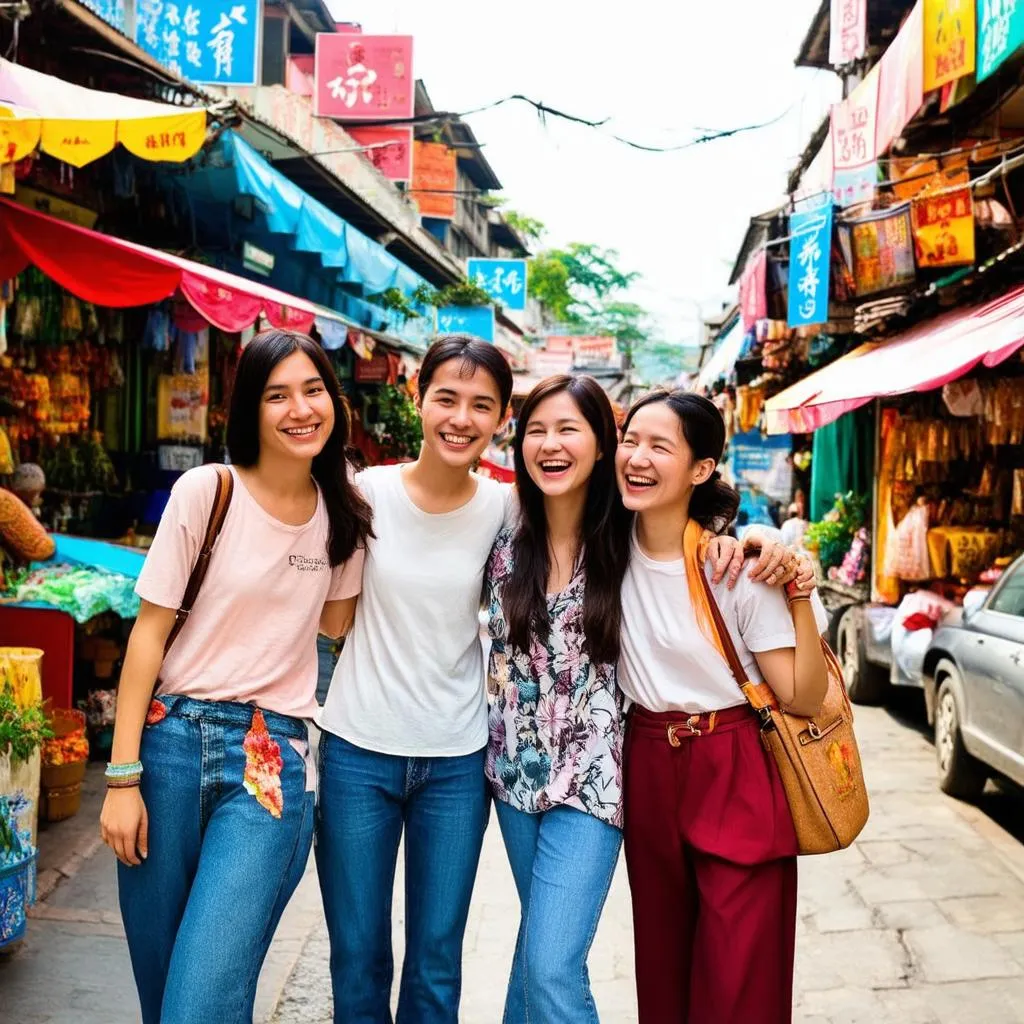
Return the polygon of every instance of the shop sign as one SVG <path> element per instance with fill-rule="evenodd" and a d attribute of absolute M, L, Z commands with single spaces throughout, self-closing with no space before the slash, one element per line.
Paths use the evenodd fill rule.
<path fill-rule="evenodd" d="M 452 220 L 456 214 L 456 194 L 458 179 L 456 151 L 445 144 L 416 141 L 413 148 L 412 182 L 409 192 L 415 199 L 422 217 Z"/>
<path fill-rule="evenodd" d="M 831 0 L 829 63 L 835 67 L 842 67 L 864 57 L 866 53 L 867 29 L 867 0 Z"/>
<path fill-rule="evenodd" d="M 266 251 L 247 241 L 243 241 L 242 250 L 242 262 L 245 269 L 263 276 L 269 276 L 274 269 L 276 258 L 274 254 Z"/>
<path fill-rule="evenodd" d="M 771 514 L 772 503 L 788 503 L 793 493 L 793 472 L 791 455 L 792 439 L 787 434 L 766 436 L 758 429 L 749 432 L 735 434 L 729 443 L 729 465 L 741 498 L 741 508 L 747 511 L 750 523 L 774 524 Z"/>
<path fill-rule="evenodd" d="M 923 90 L 929 92 L 972 73 L 975 69 L 976 25 L 976 0 L 924 0 L 924 28 L 923 35 L 924 59 Z"/>
<path fill-rule="evenodd" d="M 83 4 L 106 22 L 126 35 L 126 7 L 125 0 L 82 0 Z"/>
<path fill-rule="evenodd" d="M 314 95 L 315 115 L 346 121 L 371 121 L 413 117 L 414 112 L 415 82 L 413 71 L 413 37 L 397 35 L 390 36 L 338 33 L 317 33 L 315 48 Z"/>
<path fill-rule="evenodd" d="M 17 183 L 14 201 L 30 209 L 82 227 L 92 229 L 98 218 L 98 213 L 59 197 L 53 196 L 30 187 Z"/>
<path fill-rule="evenodd" d="M 525 310 L 527 294 L 527 261 L 523 259 L 490 259 L 470 258 L 468 262 L 468 272 L 469 280 L 486 292 L 496 302 L 508 310 Z"/>
<path fill-rule="evenodd" d="M 262 0 L 138 0 L 136 18 L 136 43 L 171 71 L 197 84 L 252 86 L 259 84 L 258 61 L 262 23 Z"/>
<path fill-rule="evenodd" d="M 995 72 L 1024 42 L 1024 3 L 1013 0 L 977 0 L 977 79 L 979 83 Z"/>
<path fill-rule="evenodd" d="M 367 147 L 362 153 L 383 176 L 393 181 L 408 182 L 412 176 L 412 145 L 413 139 L 411 126 L 369 126 L 363 127 L 353 126 L 345 130 L 361 146 Z"/>
<path fill-rule="evenodd" d="M 879 92 L 875 138 L 875 155 L 882 154 L 901 135 L 905 127 L 919 111 L 923 103 L 924 50 L 923 41 L 923 22 L 924 0 L 918 0 L 905 22 L 880 60 Z"/>
<path fill-rule="evenodd" d="M 751 330 L 757 321 L 767 317 L 767 251 L 763 249 L 753 256 L 744 270 L 739 283 L 739 300 L 744 330 Z"/>
<path fill-rule="evenodd" d="M 495 334 L 495 317 L 494 308 L 490 306 L 468 307 L 459 307 L 451 306 L 439 308 L 437 312 L 437 329 L 439 334 L 468 334 L 489 342 L 493 343 Z"/>
<path fill-rule="evenodd" d="M 158 444 L 158 468 L 163 471 L 184 472 L 203 464 L 203 448 L 194 446 Z"/>
<path fill-rule="evenodd" d="M 873 197 L 877 174 L 875 142 L 876 138 L 880 69 L 877 64 L 868 75 L 846 99 L 832 107 L 831 120 L 835 200 L 842 207 L 869 200 Z"/>
<path fill-rule="evenodd" d="M 188 375 L 171 375 L 161 374 L 158 379 L 157 401 L 158 415 L 158 435 L 161 440 L 194 440 L 205 443 L 207 436 L 208 388 L 204 374 Z"/>
<path fill-rule="evenodd" d="M 354 378 L 357 383 L 365 383 L 384 384 L 389 382 L 391 370 L 391 365 L 386 352 L 382 349 L 367 359 L 362 358 L 356 359 L 355 364 Z"/>
<path fill-rule="evenodd" d="M 898 209 L 880 212 L 853 224 L 848 229 L 852 235 L 852 262 L 857 296 L 863 296 L 906 286 L 915 280 L 915 268 L 910 209 L 908 204 Z"/>
<path fill-rule="evenodd" d="M 943 267 L 974 264 L 975 257 L 974 221 L 972 195 L 969 186 L 958 190 L 934 195 L 927 195 L 915 200 L 912 205 L 915 247 L 918 265 L 922 267 Z"/>
<path fill-rule="evenodd" d="M 832 203 L 815 208 L 796 211 L 789 218 L 790 256 L 788 283 L 788 326 L 797 327 L 827 322 L 829 311 L 829 291 L 833 210 Z"/>

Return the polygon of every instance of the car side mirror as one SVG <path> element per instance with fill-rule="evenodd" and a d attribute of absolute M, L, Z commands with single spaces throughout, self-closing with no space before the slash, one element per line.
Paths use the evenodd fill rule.
<path fill-rule="evenodd" d="M 966 593 L 963 600 L 963 620 L 966 624 L 973 619 L 981 609 L 989 593 L 985 590 L 974 589 Z"/>

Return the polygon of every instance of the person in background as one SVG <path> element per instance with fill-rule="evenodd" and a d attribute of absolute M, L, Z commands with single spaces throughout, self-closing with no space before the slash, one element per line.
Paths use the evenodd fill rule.
<path fill-rule="evenodd" d="M 240 356 L 227 426 L 232 496 L 206 575 L 183 629 L 164 653 L 204 537 L 217 487 L 219 468 L 206 465 L 185 473 L 175 485 L 136 586 L 142 605 L 129 641 L 119 687 L 113 745 L 100 824 L 102 837 L 117 855 L 120 905 L 144 1023 L 251 1020 L 259 973 L 279 919 L 306 866 L 313 832 L 314 782 L 307 724 L 316 711 L 316 629 L 339 635 L 351 618 L 360 584 L 364 545 L 371 536 L 371 510 L 352 484 L 343 458 L 348 423 L 337 380 L 321 348 L 305 335 L 273 329 L 256 336 Z"/>
<path fill-rule="evenodd" d="M 711 613 L 716 602 L 749 681 L 768 684 L 782 707 L 804 716 L 816 713 L 827 690 L 827 670 L 819 637 L 827 621 L 808 574 L 782 589 L 766 587 L 743 574 L 734 590 L 701 581 L 709 538 L 735 515 L 740 496 L 720 479 L 716 470 L 726 438 L 721 414 L 709 401 L 690 392 L 656 393 L 636 403 L 627 416 L 615 463 L 625 506 L 636 514 L 631 556 L 622 591 L 622 630 L 618 682 L 632 704 L 624 751 L 625 851 L 632 898 L 640 1024 L 786 1024 L 791 1020 L 796 908 L 796 835 L 777 767 L 760 740 L 760 724 L 732 672 Z"/>

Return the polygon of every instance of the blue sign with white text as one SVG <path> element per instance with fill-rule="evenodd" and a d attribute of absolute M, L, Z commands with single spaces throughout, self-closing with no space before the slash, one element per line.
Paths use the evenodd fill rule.
<path fill-rule="evenodd" d="M 493 307 L 488 306 L 472 307 L 452 307 L 441 307 L 437 311 L 437 328 L 439 334 L 465 333 L 493 343 L 495 332 L 495 317 Z"/>
<path fill-rule="evenodd" d="M 468 262 L 468 275 L 471 282 L 486 291 L 491 298 L 509 310 L 522 310 L 526 309 L 527 287 L 527 262 L 523 259 L 512 259 L 508 260 L 496 259 L 470 258 Z"/>
<path fill-rule="evenodd" d="M 257 62 L 262 21 L 261 0 L 137 0 L 136 42 L 148 53 L 174 73 L 198 84 L 250 86 L 259 84 Z"/>
<path fill-rule="evenodd" d="M 126 19 L 125 0 L 82 0 L 83 4 L 106 22 L 123 33 L 126 31 Z"/>
<path fill-rule="evenodd" d="M 828 322 L 833 206 L 830 202 L 818 208 L 794 211 L 789 217 L 790 255 L 788 289 L 788 326 L 796 327 Z"/>

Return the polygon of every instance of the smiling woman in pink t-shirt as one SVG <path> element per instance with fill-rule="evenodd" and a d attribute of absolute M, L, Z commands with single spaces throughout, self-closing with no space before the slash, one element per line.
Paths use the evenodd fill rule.
<path fill-rule="evenodd" d="M 349 427 L 337 380 L 320 346 L 304 335 L 272 329 L 257 336 L 240 357 L 227 427 L 232 497 L 203 582 L 184 626 L 164 653 L 205 535 L 218 488 L 218 468 L 209 465 L 187 472 L 174 487 L 137 586 L 143 604 L 130 639 L 119 688 L 117 720 L 100 831 L 119 859 L 119 897 L 144 1022 L 250 1019 L 260 968 L 282 912 L 307 863 L 313 828 L 313 790 L 306 722 L 315 711 L 317 629 L 337 636 L 348 627 L 360 587 L 364 546 L 371 533 L 371 510 L 351 481 L 344 455 Z"/>

